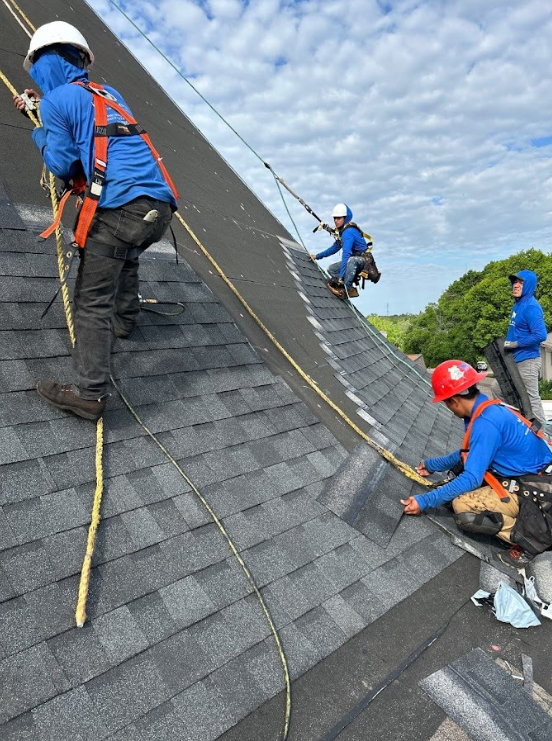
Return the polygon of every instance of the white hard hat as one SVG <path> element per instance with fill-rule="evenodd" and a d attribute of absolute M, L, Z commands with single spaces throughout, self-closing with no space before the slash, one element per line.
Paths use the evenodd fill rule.
<path fill-rule="evenodd" d="M 348 211 L 346 204 L 340 203 L 334 207 L 334 208 L 332 212 L 332 217 L 343 217 L 347 216 L 347 209 Z"/>
<path fill-rule="evenodd" d="M 91 66 L 94 61 L 94 56 L 89 47 L 83 35 L 75 27 L 68 23 L 63 21 L 54 21 L 39 27 L 32 36 L 28 52 L 23 64 L 24 69 L 28 71 L 34 62 L 34 58 L 37 51 L 44 48 L 57 44 L 68 44 L 77 48 L 86 53 L 89 61 L 85 63 L 85 67 Z"/>

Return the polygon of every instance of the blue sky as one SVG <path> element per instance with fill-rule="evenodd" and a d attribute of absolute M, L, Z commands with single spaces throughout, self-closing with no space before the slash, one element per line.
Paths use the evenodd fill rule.
<path fill-rule="evenodd" d="M 241 135 L 318 214 L 329 221 L 333 204 L 346 201 L 358 223 L 374 237 L 376 259 L 384 277 L 377 286 L 370 286 L 355 303 L 365 313 L 419 312 L 461 274 L 530 247 L 552 252 L 552 3 L 542 0 L 400 0 L 394 3 L 374 0 L 211 0 L 161 0 L 155 3 L 136 0 L 121 6 Z M 87 1 L 166 89 L 209 140 L 290 231 L 294 233 L 270 173 L 140 35 L 108 0 Z M 329 235 L 311 233 L 316 222 L 291 198 L 287 203 L 310 252 L 327 248 Z"/>

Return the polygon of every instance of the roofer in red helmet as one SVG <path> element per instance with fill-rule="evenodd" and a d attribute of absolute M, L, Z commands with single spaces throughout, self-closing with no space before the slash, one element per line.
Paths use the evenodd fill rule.
<path fill-rule="evenodd" d="M 513 490 L 520 491 L 519 477 L 529 474 L 540 474 L 538 480 L 544 483 L 550 482 L 552 454 L 546 442 L 530 427 L 531 423 L 497 400 L 490 401 L 476 386 L 487 374 L 478 372 L 469 364 L 460 360 L 448 360 L 438 366 L 432 374 L 433 402 L 443 402 L 452 413 L 464 420 L 465 436 L 462 448 L 445 456 L 422 460 L 416 469 L 421 476 L 428 476 L 435 471 L 462 470 L 456 478 L 426 493 L 401 500 L 405 514 L 416 515 L 426 510 L 451 502 L 457 526 L 463 530 L 494 535 L 512 546 L 509 551 L 499 552 L 498 556 L 503 563 L 521 569 L 536 555 L 552 545 L 546 538 L 541 542 L 535 539 L 531 517 L 525 516 L 526 499 L 522 501 L 524 516 L 520 517 L 520 498 Z M 544 518 L 537 507 L 537 523 Z"/>

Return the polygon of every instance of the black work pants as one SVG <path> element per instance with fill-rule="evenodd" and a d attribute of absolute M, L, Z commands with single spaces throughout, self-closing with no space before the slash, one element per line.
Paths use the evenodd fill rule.
<path fill-rule="evenodd" d="M 73 362 L 78 392 L 81 397 L 87 399 L 97 399 L 106 395 L 110 386 L 110 356 L 114 330 L 119 334 L 129 334 L 136 324 L 139 312 L 139 280 L 138 276 L 139 254 L 162 237 L 172 217 L 170 204 L 142 196 L 116 209 L 98 209 L 91 226 L 85 248 L 79 251 L 80 261 L 73 300 L 76 342 L 73 351 Z M 144 216 L 155 209 L 159 214 L 154 221 L 145 221 Z"/>

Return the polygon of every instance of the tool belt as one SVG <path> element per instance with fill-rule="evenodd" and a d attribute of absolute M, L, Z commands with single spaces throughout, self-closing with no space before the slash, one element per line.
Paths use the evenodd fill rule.
<path fill-rule="evenodd" d="M 380 280 L 381 274 L 377 267 L 375 260 L 371 252 L 369 251 L 361 255 L 364 259 L 364 266 L 356 276 L 353 282 L 356 286 L 360 286 L 364 290 L 366 279 L 375 284 Z"/>
<path fill-rule="evenodd" d="M 551 466 L 547 466 L 542 472 L 513 477 L 507 477 L 496 474 L 490 474 L 494 480 L 495 484 L 493 488 L 503 501 L 509 501 L 512 495 L 516 496 L 519 504 L 519 512 L 511 533 L 511 541 L 515 543 L 534 556 L 552 548 L 552 475 L 550 471 Z M 455 467 L 454 474 L 459 475 L 462 471 L 463 465 L 459 464 Z M 491 485 L 486 476 L 485 483 Z"/>
<path fill-rule="evenodd" d="M 518 497 L 520 511 L 511 534 L 511 540 L 533 555 L 535 555 L 552 548 L 552 475 L 548 472 L 538 474 L 528 474 L 511 479 L 513 489 Z"/>

